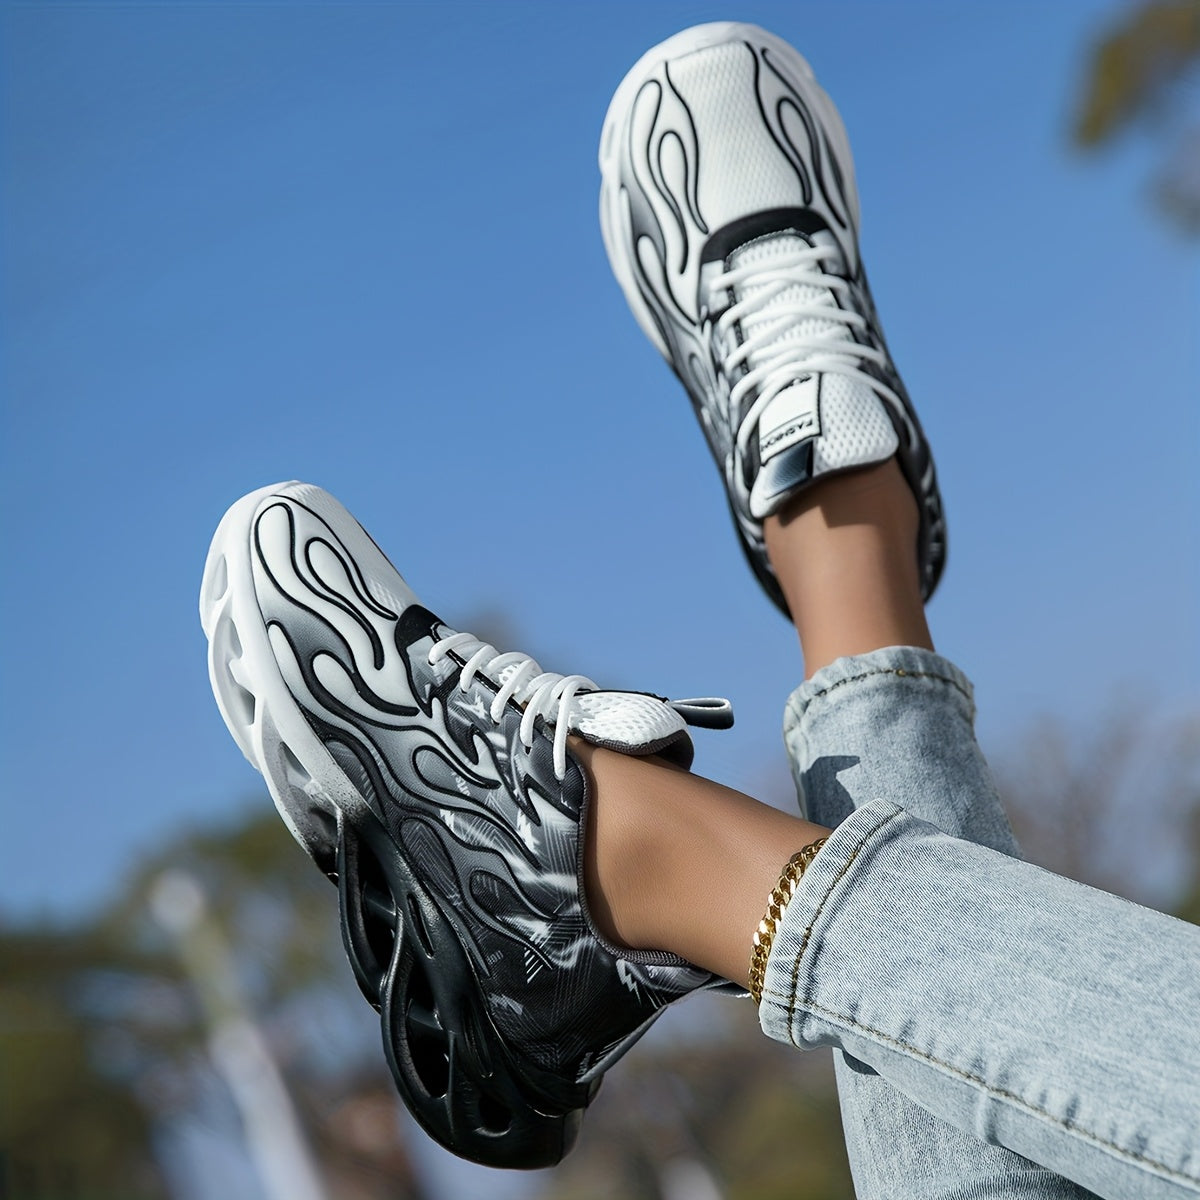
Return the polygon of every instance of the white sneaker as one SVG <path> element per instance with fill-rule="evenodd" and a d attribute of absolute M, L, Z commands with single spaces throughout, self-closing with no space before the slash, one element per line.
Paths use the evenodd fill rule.
<path fill-rule="evenodd" d="M 944 566 L 946 538 L 941 501 L 929 448 L 883 337 L 858 251 L 858 199 L 848 141 L 839 115 L 803 58 L 780 38 L 752 25 L 716 22 L 682 31 L 645 54 L 622 81 L 610 105 L 601 139 L 601 225 L 609 260 L 638 322 L 684 383 L 725 480 L 728 498 L 746 555 L 765 590 L 782 610 L 788 610 L 765 550 L 761 522 L 812 480 L 896 457 L 918 501 L 921 518 L 917 551 L 925 597 L 933 592 Z"/>
<path fill-rule="evenodd" d="M 733 716 L 725 700 L 667 701 L 651 694 L 605 691 L 583 676 L 546 673 L 528 655 L 500 651 L 465 632 L 455 632 L 425 608 L 358 522 L 328 492 L 294 481 L 254 492 L 231 507 L 216 532 L 206 564 L 201 603 L 214 694 L 227 726 L 245 755 L 263 775 L 288 829 L 338 888 L 344 944 L 361 990 L 380 1015 L 384 1049 L 400 1094 L 423 1128 L 452 1152 L 487 1165 L 530 1168 L 554 1165 L 570 1147 L 605 1071 L 639 1038 L 667 1005 L 698 989 L 742 990 L 666 952 L 623 950 L 605 941 L 592 924 L 582 886 L 589 781 L 567 741 L 569 734 L 631 755 L 658 754 L 687 767 L 693 750 L 685 725 L 729 726 Z"/>

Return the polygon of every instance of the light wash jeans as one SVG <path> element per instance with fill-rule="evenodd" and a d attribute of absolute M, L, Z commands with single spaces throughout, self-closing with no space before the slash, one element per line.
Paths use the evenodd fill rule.
<path fill-rule="evenodd" d="M 848 1151 L 860 1200 L 926 1200 L 1087 1196 L 1152 1200 L 1200 1196 L 1200 929 L 1022 862 L 974 736 L 971 685 L 951 663 L 928 651 L 894 648 L 836 662 L 802 685 L 788 702 L 785 737 L 807 817 L 836 828 L 784 913 L 769 960 L 760 1018 L 767 1035 L 799 1047 L 834 1045 Z"/>

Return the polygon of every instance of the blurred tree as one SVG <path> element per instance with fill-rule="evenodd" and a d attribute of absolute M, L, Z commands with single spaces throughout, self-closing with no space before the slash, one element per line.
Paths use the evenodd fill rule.
<path fill-rule="evenodd" d="M 1090 54 L 1073 127 L 1075 144 L 1089 150 L 1112 144 L 1123 132 L 1138 124 L 1150 127 L 1168 146 L 1153 188 L 1158 205 L 1179 228 L 1192 235 L 1200 234 L 1200 122 L 1197 118 L 1196 68 L 1200 61 L 1200 0 L 1144 0 L 1129 10 L 1119 25 L 1099 39 Z"/>
<path fill-rule="evenodd" d="M 1040 719 L 1010 751 L 999 757 L 995 772 L 1004 801 L 1026 856 L 1056 872 L 1147 905 L 1184 915 L 1179 907 L 1192 889 L 1200 889 L 1200 715 L 1163 716 L 1144 703 L 1126 703 L 1082 732 L 1052 717 Z"/>
<path fill-rule="evenodd" d="M 187 1125 L 237 1129 L 237 1112 L 209 1055 L 210 1029 L 175 944 L 150 913 L 149 898 L 168 867 L 199 882 L 213 921 L 231 954 L 239 997 L 255 1018 L 286 1080 L 307 1138 L 317 1151 L 327 1189 L 340 1200 L 419 1200 L 423 1193 L 405 1146 L 397 1099 L 378 1047 L 378 1024 L 358 995 L 342 955 L 333 889 L 309 864 L 265 801 L 255 805 L 254 815 L 231 827 L 180 837 L 142 865 L 107 910 L 71 929 L 9 929 L 0 934 L 0 1067 L 5 1082 L 0 1116 L 7 1200 L 99 1200 L 155 1200 L 173 1194 L 171 1182 L 202 1167 L 170 1160 L 171 1131 Z M 205 1195 L 204 1187 L 187 1187 L 188 1195 Z"/>
<path fill-rule="evenodd" d="M 171 964 L 112 941 L 97 929 L 65 930 L 39 925 L 0 933 L 0 1165 L 0 1195 L 18 1200 L 80 1196 L 129 1200 L 158 1200 L 170 1194 L 152 1148 L 153 1123 L 134 1084 L 136 1050 L 120 1024 L 97 1021 L 89 1008 L 95 1004 L 97 988 L 122 989 L 138 979 L 164 1000 L 166 995 L 149 981 L 171 978 Z M 155 1018 L 165 1031 L 186 1021 L 185 1014 L 155 1004 Z"/>

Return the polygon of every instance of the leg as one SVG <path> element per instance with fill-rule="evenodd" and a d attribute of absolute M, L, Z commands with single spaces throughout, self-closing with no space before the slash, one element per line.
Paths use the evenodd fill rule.
<path fill-rule="evenodd" d="M 714 973 L 744 986 L 750 954 L 750 935 L 763 915 L 764 900 L 778 880 L 781 866 L 794 851 L 826 835 L 828 830 L 761 804 L 746 795 L 684 771 L 668 769 L 660 760 L 630 757 L 574 740 L 572 748 L 594 783 L 585 851 L 585 876 L 590 914 L 603 935 L 616 945 L 645 949 L 658 948 L 665 933 L 658 901 L 664 895 L 689 895 L 691 902 L 685 907 L 670 905 L 669 926 L 674 952 L 691 962 L 721 963 Z M 697 890 L 697 879 L 711 883 Z"/>
<path fill-rule="evenodd" d="M 863 807 L 837 830 L 799 908 L 785 915 L 786 932 L 772 956 L 761 1018 L 767 1033 L 800 1046 L 825 1042 L 839 1046 L 945 1122 L 1015 1152 L 1107 1197 L 1179 1197 L 1200 1195 L 1200 1042 L 1194 1020 L 1200 1001 L 1200 930 L 987 849 L 954 839 L 883 802 Z"/>
<path fill-rule="evenodd" d="M 964 1135 L 957 1143 L 969 1172 L 976 1152 L 999 1173 L 958 1176 L 959 1195 L 1078 1194 L 1064 1179 L 1109 1197 L 1172 1198 L 1200 1196 L 1200 1044 L 1193 1015 L 1200 1010 L 1200 929 L 1049 873 L 1011 856 L 957 840 L 882 799 L 858 810 L 832 833 L 785 911 L 769 962 L 760 1016 L 767 1034 L 803 1049 L 825 1044 L 842 1048 L 852 1069 L 867 1080 L 878 1077 Z M 664 822 L 644 798 L 659 789 L 649 775 L 630 791 L 628 774 L 608 775 L 613 756 L 595 749 L 587 756 L 600 818 L 592 847 L 613 933 L 634 929 L 647 944 L 690 953 L 701 966 L 730 974 L 745 961 L 750 931 L 739 926 L 762 887 L 762 875 L 744 865 L 761 857 L 749 846 L 732 860 L 719 840 L 708 837 L 712 786 L 697 780 L 685 790 L 700 831 L 695 838 Z M 799 822 L 790 829 L 767 818 L 751 837 L 767 858 L 812 831 Z M 892 1106 L 885 1111 L 902 1137 L 920 1130 L 934 1154 L 950 1150 L 957 1140 L 927 1125 L 911 1129 Z M 716 879 L 732 919 L 714 916 L 707 936 L 697 936 L 695 914 L 710 905 Z M 621 853 L 608 854 L 604 830 L 621 828 Z M 947 1178 L 923 1179 L 950 1195 Z M 1040 1174 L 1025 1158 L 1057 1174 Z"/>
<path fill-rule="evenodd" d="M 746 982 L 752 928 L 777 861 L 824 830 L 692 776 L 684 721 L 721 723 L 721 706 L 602 691 L 580 676 L 559 676 L 451 630 L 424 608 L 354 519 L 321 490 L 293 482 L 249 495 L 228 512 L 211 547 L 201 599 L 217 702 L 239 745 L 264 774 L 289 829 L 337 885 L 347 949 L 361 987 L 382 1015 L 385 1048 L 402 1096 L 424 1126 L 452 1150 L 497 1165 L 547 1165 L 563 1155 L 603 1074 L 669 1003 L 699 988 Z M 1110 1195 L 1198 1195 L 1200 1056 L 1191 1018 L 1200 1007 L 1200 930 L 1058 878 L 1003 854 L 954 839 L 887 802 L 871 802 L 832 832 L 783 916 L 768 963 L 761 1018 L 769 1034 L 800 1046 L 838 1045 L 942 1118 Z M 1113 1031 L 1133 1025 L 1128 1050 Z"/>
<path fill-rule="evenodd" d="M 1089 1187 L 1104 1195 L 1149 1197 L 1199 1195 L 1200 1044 L 1192 1014 L 1200 1009 L 1200 930 L 1022 864 L 973 734 L 970 685 L 952 665 L 920 646 L 877 651 L 823 665 L 792 700 L 787 732 L 813 818 L 830 825 L 848 816 L 839 774 L 864 795 L 883 793 L 903 800 L 910 813 L 878 800 L 848 817 L 806 874 L 771 956 L 761 1018 L 768 1034 L 799 1046 L 837 1045 L 840 1083 L 859 1185 L 865 1195 L 1079 1196 Z M 745 923 L 768 870 L 762 861 L 811 835 L 812 828 L 757 814 L 746 798 L 707 797 L 714 786 L 682 777 L 678 801 L 647 814 L 650 763 L 624 763 L 610 777 L 611 756 L 591 750 L 586 761 L 597 779 L 594 885 L 612 899 L 613 935 L 671 948 L 731 977 L 745 956 Z M 869 594 L 897 598 L 883 607 L 900 640 L 929 642 L 923 619 L 904 624 L 918 610 L 889 554 L 844 555 L 856 523 L 867 546 L 887 542 L 863 497 L 884 495 L 890 513 L 912 502 L 881 473 L 878 489 L 848 477 L 811 489 L 802 506 L 820 520 L 767 522 L 767 548 L 782 550 L 775 568 L 805 641 L 809 629 L 831 657 L 871 644 L 832 587 L 827 595 L 794 578 L 783 563 L 814 564 L 835 576 L 848 556 L 853 581 Z M 983 845 L 955 841 L 911 813 L 917 811 Z M 732 847 L 729 826 L 735 823 L 763 848 Z M 1117 1033 L 1132 1014 L 1139 1030 L 1127 1047 Z M 722 879 L 722 903 L 713 905 L 713 878 Z"/>
<path fill-rule="evenodd" d="M 926 620 L 915 547 L 918 539 L 919 514 L 912 492 L 894 457 L 883 463 L 818 481 L 796 494 L 779 513 L 764 520 L 764 538 L 767 554 L 801 641 L 807 676 L 838 659 L 888 646 L 934 647 Z"/>
<path fill-rule="evenodd" d="M 685 31 L 644 56 L 617 90 L 602 137 L 602 223 L 611 263 L 639 322 L 684 382 L 722 472 L 743 547 L 766 592 L 797 624 L 816 702 L 802 732 L 792 721 L 788 743 L 815 820 L 832 826 L 854 810 L 846 786 L 865 802 L 881 782 L 926 806 L 920 815 L 1011 850 L 1004 817 L 984 803 L 973 816 L 973 787 L 991 788 L 967 723 L 945 718 L 958 740 L 925 756 L 938 722 L 935 679 L 958 675 L 933 654 L 922 603 L 939 579 L 946 544 L 935 472 L 916 416 L 884 343 L 858 252 L 855 176 L 842 123 L 804 61 L 780 40 L 748 25 L 711 25 Z M 838 1080 L 851 1163 L 862 1194 L 897 1197 L 945 1194 L 1068 1195 L 1077 1189 L 1003 1151 L 993 1150 L 930 1117 L 871 1073 L 841 1060 Z M 881 685 L 906 665 L 926 683 L 927 706 L 907 712 L 911 698 L 899 687 L 895 715 Z M 870 652 L 894 645 L 914 647 L 905 659 L 871 659 Z M 856 654 L 834 679 L 819 669 Z M 672 253 L 681 237 L 689 253 Z"/>
<path fill-rule="evenodd" d="M 892 464 L 828 481 L 802 493 L 781 519 L 766 522 L 766 544 L 800 634 L 809 679 L 791 697 L 785 717 L 785 738 L 804 814 L 823 825 L 837 826 L 858 807 L 879 796 L 902 794 L 910 812 L 952 834 L 1012 855 L 1018 851 L 973 733 L 974 709 L 969 681 L 950 663 L 933 653 L 921 603 L 913 554 L 916 508 L 906 483 Z M 862 1196 L 1083 1196 L 1079 1185 L 949 1124 L 906 1097 L 869 1066 L 838 1049 L 835 1064 L 847 1145 L 858 1190 Z M 874 598 L 865 608 L 855 607 L 854 597 Z"/>

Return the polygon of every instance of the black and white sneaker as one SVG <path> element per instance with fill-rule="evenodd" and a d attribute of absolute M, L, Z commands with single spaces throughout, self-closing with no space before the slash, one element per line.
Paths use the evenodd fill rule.
<path fill-rule="evenodd" d="M 669 702 L 647 694 L 603 691 L 583 676 L 544 673 L 530 657 L 498 650 L 446 625 L 424 608 L 368 535 L 337 501 L 319 488 L 295 482 L 259 490 L 235 504 L 220 523 L 209 553 L 200 600 L 212 684 L 224 721 L 248 759 L 264 775 L 284 822 L 321 869 L 337 884 L 345 946 L 360 987 L 382 1017 L 384 1047 L 400 1094 L 433 1138 L 457 1154 L 488 1165 L 535 1168 L 554 1164 L 569 1148 L 602 1076 L 671 1002 L 699 988 L 731 986 L 667 953 L 621 951 L 603 941 L 589 919 L 582 887 L 581 839 L 589 786 L 567 743 L 568 733 L 633 755 L 658 754 L 687 767 L 693 750 L 684 722 L 721 728 L 732 721 L 726 701 Z"/>
<path fill-rule="evenodd" d="M 609 107 L 601 139 L 601 226 L 610 263 L 640 325 L 684 383 L 726 483 L 729 501 L 748 560 L 770 597 L 786 612 L 786 604 L 765 552 L 761 523 L 806 484 L 824 476 L 896 457 L 918 500 L 921 516 L 918 554 L 925 597 L 933 593 L 945 561 L 945 530 L 940 496 L 928 445 L 884 341 L 858 250 L 859 205 L 850 150 L 841 118 L 802 57 L 784 41 L 752 25 L 719 22 L 686 29 L 645 54 L 621 83 Z"/>

